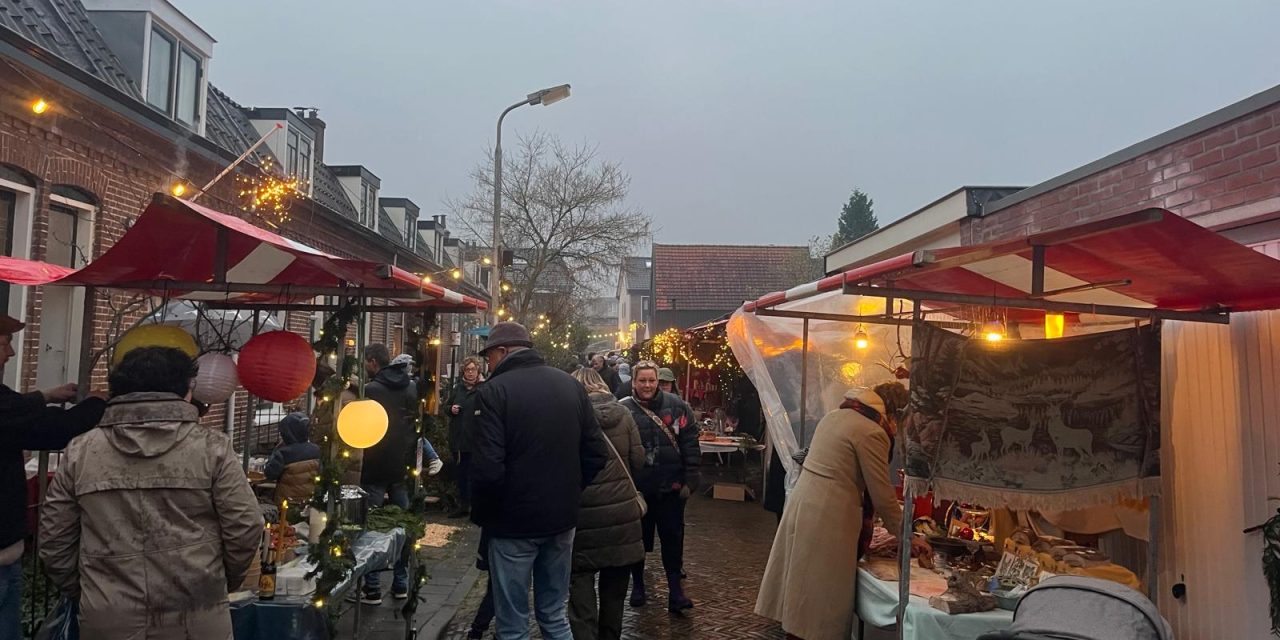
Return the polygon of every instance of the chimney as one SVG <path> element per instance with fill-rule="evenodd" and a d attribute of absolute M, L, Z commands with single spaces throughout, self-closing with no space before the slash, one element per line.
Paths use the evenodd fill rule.
<path fill-rule="evenodd" d="M 325 122 L 318 117 L 318 111 L 315 109 L 309 109 L 306 113 L 304 120 L 315 132 L 315 138 L 313 146 L 313 157 L 315 162 L 323 162 L 324 138 L 326 126 Z"/>

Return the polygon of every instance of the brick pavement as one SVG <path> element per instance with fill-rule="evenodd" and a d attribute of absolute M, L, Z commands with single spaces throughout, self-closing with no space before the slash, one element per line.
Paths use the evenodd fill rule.
<path fill-rule="evenodd" d="M 666 612 L 667 591 L 658 549 L 648 557 L 646 574 L 651 605 L 638 609 L 627 608 L 624 618 L 624 637 L 640 639 L 678 639 L 717 640 L 780 639 L 784 637 L 777 624 L 754 615 L 753 610 L 758 587 L 772 542 L 776 519 L 756 502 L 728 502 L 700 496 L 691 499 L 687 514 L 685 560 L 687 576 L 686 591 L 696 604 L 693 610 L 677 616 Z M 449 640 L 464 640 L 471 619 L 483 594 L 483 577 L 460 608 L 457 616 L 443 637 Z"/>

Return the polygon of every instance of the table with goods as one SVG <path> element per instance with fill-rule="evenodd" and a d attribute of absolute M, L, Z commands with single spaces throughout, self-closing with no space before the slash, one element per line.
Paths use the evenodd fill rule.
<path fill-rule="evenodd" d="M 291 524 L 288 514 L 291 506 L 286 500 L 280 507 L 263 506 L 267 522 L 259 552 L 240 590 L 230 595 L 234 640 L 277 640 L 281 638 L 308 640 L 328 640 L 330 636 L 325 611 L 316 605 L 316 565 L 308 560 L 309 546 L 317 543 L 319 531 L 327 524 L 327 516 L 319 510 L 304 507 L 302 520 Z M 380 531 L 378 525 L 370 522 L 366 502 L 367 497 L 359 487 L 343 486 L 337 510 L 343 528 L 351 539 L 350 550 L 354 563 L 348 575 L 333 587 L 327 598 L 336 604 L 356 591 L 361 579 L 368 574 L 391 569 L 406 550 L 406 533 L 404 528 L 396 527 Z M 360 608 L 353 603 L 357 627 Z"/>
<path fill-rule="evenodd" d="M 972 504 L 947 505 L 941 526 L 928 514 L 913 521 L 914 532 L 925 537 L 933 548 L 932 556 L 914 558 L 910 568 L 910 600 L 903 618 L 902 637 L 933 640 L 965 640 L 1010 628 L 1017 602 L 1026 591 L 1048 577 L 1066 575 L 1102 578 L 1139 589 L 1141 583 L 1131 571 L 1114 563 L 1098 550 L 1061 538 L 1038 535 L 1030 528 L 1017 529 L 999 545 L 992 533 L 992 511 Z M 875 526 L 868 554 L 860 560 L 856 609 L 859 624 L 854 637 L 861 638 L 866 627 L 892 628 L 897 622 L 899 568 L 897 538 L 881 527 Z"/>

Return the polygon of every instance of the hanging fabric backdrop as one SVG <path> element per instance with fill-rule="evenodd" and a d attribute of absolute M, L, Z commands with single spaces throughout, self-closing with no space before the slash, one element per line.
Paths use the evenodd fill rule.
<path fill-rule="evenodd" d="M 908 476 L 930 479 L 936 498 L 1023 509 L 1070 509 L 1151 495 L 1159 490 L 1159 325 L 1064 339 L 990 342 L 974 340 L 925 324 L 917 324 L 912 341 L 911 395 L 912 411 L 906 426 Z"/>

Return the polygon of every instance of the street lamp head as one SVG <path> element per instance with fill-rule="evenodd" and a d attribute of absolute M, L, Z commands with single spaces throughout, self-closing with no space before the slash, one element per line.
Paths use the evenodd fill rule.
<path fill-rule="evenodd" d="M 550 105 L 570 97 L 570 84 L 563 84 L 557 86 L 548 88 L 532 93 L 528 95 L 528 103 L 532 105 Z"/>

